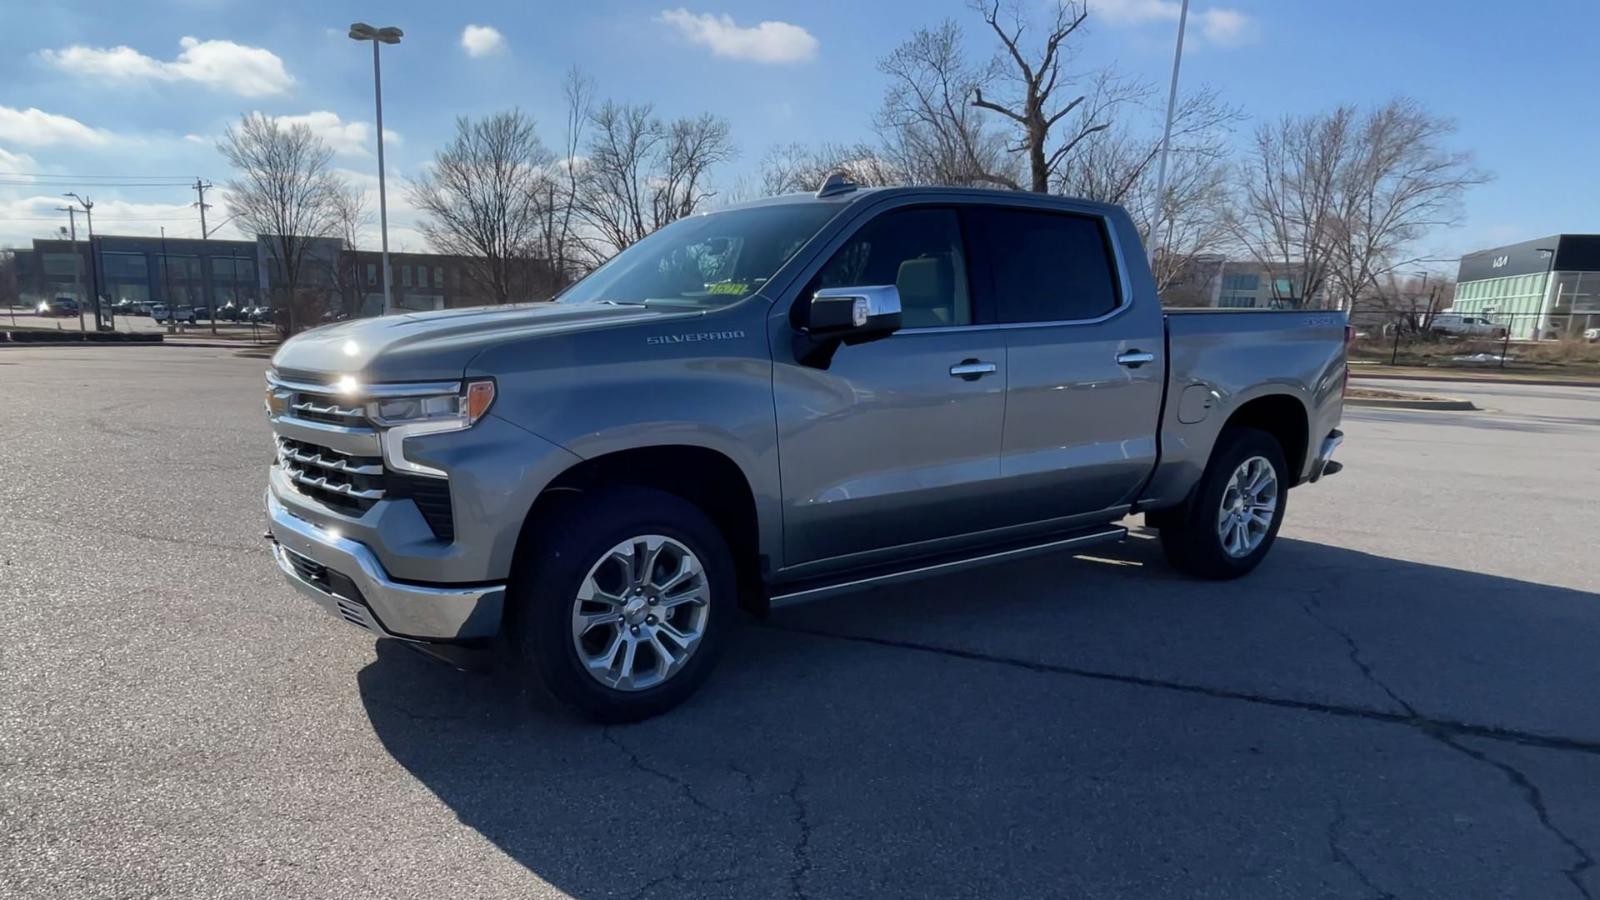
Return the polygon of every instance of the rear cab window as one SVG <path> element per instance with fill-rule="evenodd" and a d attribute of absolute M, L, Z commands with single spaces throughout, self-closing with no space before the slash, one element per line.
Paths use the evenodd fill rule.
<path fill-rule="evenodd" d="M 976 207 L 963 210 L 965 229 L 973 249 L 973 289 L 991 301 L 980 305 L 999 324 L 1096 320 L 1117 310 L 1122 301 L 1112 250 L 1103 220 L 1096 216 L 1021 208 Z"/>

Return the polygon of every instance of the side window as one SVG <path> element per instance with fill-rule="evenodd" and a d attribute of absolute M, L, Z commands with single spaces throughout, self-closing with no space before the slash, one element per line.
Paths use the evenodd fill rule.
<path fill-rule="evenodd" d="M 969 232 L 982 247 L 981 283 L 991 289 L 997 322 L 1006 323 L 1089 320 L 1113 311 L 1120 302 L 1110 246 L 1101 221 L 1095 217 L 1041 211 L 992 207 L 975 209 L 969 215 Z"/>
<path fill-rule="evenodd" d="M 953 210 L 938 208 L 910 208 L 883 213 L 861 228 L 834 254 L 805 291 L 805 298 L 820 288 L 869 286 L 895 284 L 900 292 L 903 329 L 972 324 L 973 318 L 959 219 Z"/>

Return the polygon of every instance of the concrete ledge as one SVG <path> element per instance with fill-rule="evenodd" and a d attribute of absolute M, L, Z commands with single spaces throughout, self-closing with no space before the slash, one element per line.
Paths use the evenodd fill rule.
<path fill-rule="evenodd" d="M 1600 380 L 1585 380 L 1581 377 L 1564 378 L 1543 376 L 1538 374 L 1525 374 L 1520 370 L 1511 370 L 1502 375 L 1473 373 L 1469 370 L 1452 370 L 1442 371 L 1438 374 L 1413 372 L 1395 373 L 1376 371 L 1362 371 L 1360 367 L 1354 365 L 1349 368 L 1352 379 L 1377 379 L 1403 381 L 1429 381 L 1489 384 L 1600 388 Z"/>
<path fill-rule="evenodd" d="M 0 343 L 27 345 L 89 344 L 104 345 L 133 344 L 140 345 L 161 344 L 165 336 L 161 334 L 118 332 L 94 332 L 35 330 L 13 330 L 0 330 Z"/>
<path fill-rule="evenodd" d="M 1475 404 L 1467 400 L 1451 398 L 1427 398 L 1419 397 L 1414 399 L 1364 398 L 1348 398 L 1344 400 L 1344 406 L 1378 408 L 1450 411 L 1462 411 L 1479 409 Z"/>

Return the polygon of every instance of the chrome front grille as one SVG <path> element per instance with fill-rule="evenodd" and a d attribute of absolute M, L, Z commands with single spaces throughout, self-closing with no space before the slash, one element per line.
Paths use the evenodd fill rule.
<path fill-rule="evenodd" d="M 277 440 L 278 460 L 297 489 L 338 510 L 355 515 L 364 513 L 387 495 L 387 480 L 381 458 L 346 454 L 328 447 L 305 441 L 278 436 Z"/>

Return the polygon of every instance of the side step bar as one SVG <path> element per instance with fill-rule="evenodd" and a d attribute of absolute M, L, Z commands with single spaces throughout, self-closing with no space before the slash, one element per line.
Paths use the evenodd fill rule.
<path fill-rule="evenodd" d="M 1001 550 L 985 552 L 978 555 L 927 562 L 908 568 L 855 577 L 839 582 L 780 587 L 770 596 L 769 606 L 775 609 L 869 588 L 911 581 L 931 576 L 942 575 L 996 563 L 1016 560 L 1037 555 L 1119 541 L 1127 537 L 1127 529 L 1121 526 L 1111 526 L 1104 529 Z"/>

